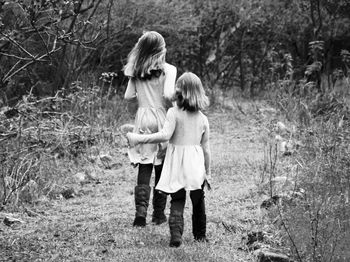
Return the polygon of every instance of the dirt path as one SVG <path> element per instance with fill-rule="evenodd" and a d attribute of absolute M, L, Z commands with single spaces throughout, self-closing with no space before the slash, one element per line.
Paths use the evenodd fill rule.
<path fill-rule="evenodd" d="M 189 199 L 186 204 L 185 217 L 184 245 L 178 249 L 168 248 L 169 234 L 167 225 L 155 226 L 149 223 L 145 229 L 137 229 L 132 227 L 134 213 L 133 188 L 135 184 L 136 172 L 129 164 L 126 156 L 120 155 L 121 168 L 111 170 L 98 169 L 99 184 L 93 183 L 75 186 L 77 194 L 74 198 L 42 201 L 32 209 L 37 213 L 31 217 L 24 213 L 16 214 L 24 223 L 15 224 L 10 227 L 0 223 L 0 261 L 245 261 L 255 261 L 253 254 L 243 249 L 245 245 L 242 239 L 248 231 L 262 228 L 259 209 L 261 201 L 256 184 L 263 155 L 262 133 L 255 116 L 248 113 L 254 111 L 248 102 L 242 109 L 249 114 L 245 116 L 237 110 L 210 113 L 211 135 L 211 142 L 213 161 L 212 169 L 214 180 L 213 191 L 206 192 L 207 214 L 208 218 L 207 233 L 211 244 L 197 243 L 193 241 L 191 231 L 191 205 Z M 1 221 L 7 215 L 3 211 L 0 215 Z"/>

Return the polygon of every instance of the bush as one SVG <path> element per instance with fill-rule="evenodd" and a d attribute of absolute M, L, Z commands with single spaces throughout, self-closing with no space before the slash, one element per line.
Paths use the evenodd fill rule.
<path fill-rule="evenodd" d="M 349 261 L 350 255 L 348 248 L 350 243 L 350 117 L 348 93 L 341 92 L 334 86 L 321 84 L 322 79 L 321 74 L 323 45 L 323 41 L 313 41 L 309 45 L 313 63 L 307 67 L 303 78 L 298 81 L 286 74 L 271 84 L 271 99 L 287 119 L 295 125 L 296 131 L 291 134 L 301 147 L 293 151 L 290 158 L 282 162 L 281 159 L 276 160 L 279 165 L 297 167 L 293 168 L 275 168 L 277 173 L 282 171 L 284 176 L 291 177 L 294 183 L 293 190 L 295 194 L 274 203 L 276 208 L 270 213 L 275 220 L 277 216 L 280 223 L 276 223 L 283 229 L 284 240 L 289 241 L 293 255 L 299 261 Z M 348 82 L 342 81 L 346 84 L 340 90 L 349 89 Z M 344 75 L 342 80 L 347 80 Z"/>
<path fill-rule="evenodd" d="M 112 96 L 108 91 L 105 95 L 97 85 L 90 88 L 83 88 L 80 83 L 75 83 L 73 92 L 66 95 L 61 93 L 53 97 L 38 99 L 32 95 L 26 96 L 13 108 L 5 107 L 1 109 L 0 116 L 0 204 L 5 205 L 10 203 L 16 204 L 23 200 L 34 200 L 29 197 L 21 198 L 30 185 L 35 188 L 36 194 L 50 194 L 55 184 L 66 179 L 70 165 L 74 165 L 75 159 L 85 154 L 92 145 L 98 145 L 102 142 L 114 143 L 118 134 L 115 129 L 123 119 L 128 117 L 124 109 L 126 104 L 116 95 Z"/>
<path fill-rule="evenodd" d="M 344 123 L 342 115 L 333 115 L 332 119 L 316 121 L 311 127 L 302 131 L 303 144 L 305 145 L 296 157 L 303 167 L 296 186 L 304 189 L 305 194 L 303 199 L 295 206 L 289 206 L 284 215 L 285 221 L 289 229 L 290 237 L 296 245 L 294 250 L 300 254 L 304 261 L 348 261 L 350 254 L 347 247 L 350 245 L 350 229 L 349 225 L 350 217 L 350 150 L 349 145 L 350 141 L 349 122 Z"/>
<path fill-rule="evenodd" d="M 276 176 L 286 176 L 292 178 L 294 191 L 304 193 L 286 201 L 277 202 L 276 208 L 269 213 L 274 220 L 277 216 L 280 223 L 276 223 L 283 229 L 285 240 L 290 243 L 293 255 L 299 261 L 348 261 L 350 257 L 349 247 L 350 243 L 350 123 L 349 106 L 345 97 L 332 93 L 312 93 L 300 95 L 295 93 L 289 93 L 284 91 L 274 93 L 279 96 L 276 106 L 282 109 L 289 120 L 296 124 L 297 128 L 292 137 L 302 145 L 299 149 L 294 151 L 289 159 L 276 159 L 278 165 L 285 168 L 276 168 Z M 297 165 L 298 168 L 286 168 Z M 289 84 L 294 85 L 291 81 Z"/>

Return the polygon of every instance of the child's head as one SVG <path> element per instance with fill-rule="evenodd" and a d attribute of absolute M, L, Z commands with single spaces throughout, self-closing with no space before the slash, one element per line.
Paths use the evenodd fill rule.
<path fill-rule="evenodd" d="M 143 34 L 138 40 L 136 44 L 129 54 L 127 63 L 124 69 L 124 75 L 139 78 L 144 78 L 153 74 L 151 71 L 156 71 L 163 70 L 164 65 L 165 61 L 165 57 L 166 51 L 164 38 L 158 32 L 152 31 L 148 31 Z"/>
<path fill-rule="evenodd" d="M 209 104 L 209 100 L 205 93 L 202 83 L 198 76 L 190 72 L 186 72 L 180 76 L 176 82 L 176 87 L 175 100 L 178 107 L 188 111 L 192 112 L 205 109 Z"/>

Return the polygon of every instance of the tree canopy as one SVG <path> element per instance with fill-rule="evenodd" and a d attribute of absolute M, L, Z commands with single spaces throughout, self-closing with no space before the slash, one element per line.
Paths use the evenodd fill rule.
<path fill-rule="evenodd" d="M 253 95 L 266 88 L 270 82 L 278 78 L 291 77 L 295 79 L 308 78 L 315 81 L 317 88 L 321 89 L 320 74 L 333 75 L 340 70 L 343 75 L 348 75 L 350 40 L 350 0 L 267 0 L 208 0 L 204 1 L 190 0 L 115 1 L 109 0 L 52 0 L 48 1 L 32 0 L 2 0 L 0 5 L 0 90 L 3 104 L 10 104 L 19 99 L 22 95 L 31 91 L 39 95 L 52 95 L 58 90 L 71 88 L 71 82 L 96 79 L 104 72 L 114 72 L 118 75 L 114 78 L 116 89 L 124 84 L 125 80 L 121 71 L 128 53 L 144 30 L 156 30 L 164 36 L 167 44 L 167 60 L 177 66 L 180 72 L 189 70 L 198 74 L 210 89 L 220 88 L 224 90 L 234 88 Z"/>

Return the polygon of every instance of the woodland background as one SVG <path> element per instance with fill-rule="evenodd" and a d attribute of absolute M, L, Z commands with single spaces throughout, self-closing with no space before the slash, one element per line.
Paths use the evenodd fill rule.
<path fill-rule="evenodd" d="M 199 75 L 210 90 L 219 89 L 225 90 L 238 88 L 251 96 L 259 94 L 276 81 L 288 77 L 300 82 L 307 75 L 306 81 L 314 80 L 316 89 L 323 90 L 333 86 L 336 79 L 347 75 L 350 45 L 349 26 L 349 1 L 322 0 L 266 1 L 253 0 L 249 1 L 113 1 L 24 1 L 1 1 L 1 81 L 2 105 L 11 105 L 31 90 L 32 94 L 40 96 L 51 95 L 65 88 L 67 93 L 77 81 L 95 84 L 103 72 L 113 72 L 113 92 L 122 92 L 126 80 L 121 71 L 128 53 L 144 30 L 157 30 L 165 37 L 168 51 L 167 60 L 177 66 L 180 72 L 190 70 Z"/>
<path fill-rule="evenodd" d="M 117 128 L 131 116 L 124 112 L 128 105 L 122 99 L 127 81 L 122 72 L 128 53 L 144 30 L 155 30 L 163 35 L 167 44 L 167 61 L 177 67 L 179 76 L 183 71 L 192 71 L 201 77 L 211 99 L 212 108 L 223 108 L 227 99 L 244 114 L 240 99 L 267 100 L 294 128 L 287 130 L 286 144 L 295 151 L 284 152 L 299 164 L 294 172 L 294 191 L 302 188 L 303 196 L 298 205 L 280 204 L 279 215 L 291 223 L 291 227 L 283 226 L 294 257 L 299 261 L 346 261 L 349 255 L 343 249 L 349 244 L 350 152 L 349 108 L 350 28 L 350 0 L 156 0 L 145 1 L 107 0 L 19 0 L 7 1 L 1 0 L 0 5 L 0 208 L 14 207 L 23 202 L 33 203 L 32 187 L 37 195 L 53 195 L 57 184 L 62 184 L 71 165 L 76 164 L 79 158 L 100 143 L 117 143 L 121 136 L 116 133 Z M 265 145 L 268 153 L 263 170 L 271 182 L 281 171 L 276 169 L 276 143 L 271 141 Z M 274 197 L 271 183 L 269 194 Z"/>

